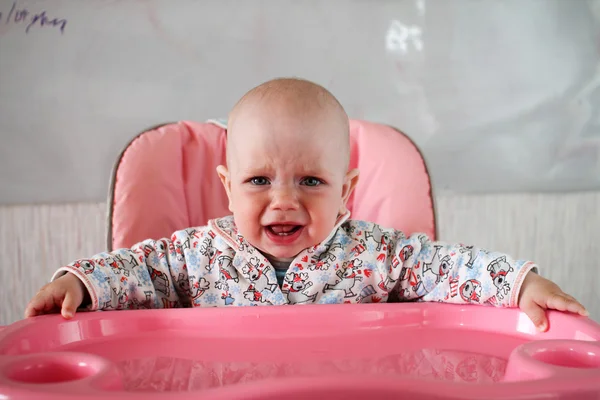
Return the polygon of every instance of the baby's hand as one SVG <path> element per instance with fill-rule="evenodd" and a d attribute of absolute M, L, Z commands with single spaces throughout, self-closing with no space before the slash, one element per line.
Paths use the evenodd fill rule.
<path fill-rule="evenodd" d="M 548 323 L 545 311 L 547 309 L 553 309 L 563 311 L 568 311 L 585 316 L 589 315 L 588 311 L 572 296 L 563 292 L 555 283 L 533 272 L 529 272 L 524 279 L 519 296 L 518 305 L 521 310 L 527 314 L 537 328 L 544 333 L 548 328 Z"/>
<path fill-rule="evenodd" d="M 60 312 L 65 319 L 69 319 L 73 317 L 77 309 L 82 303 L 84 296 L 87 291 L 81 281 L 74 274 L 68 273 L 41 288 L 40 290 L 29 303 L 25 311 L 25 318 L 48 313 Z"/>

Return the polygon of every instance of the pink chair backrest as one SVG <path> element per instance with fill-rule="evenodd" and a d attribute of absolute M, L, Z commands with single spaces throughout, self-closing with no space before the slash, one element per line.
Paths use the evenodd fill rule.
<path fill-rule="evenodd" d="M 184 121 L 165 125 L 143 132 L 131 141 L 121 155 L 114 168 L 109 196 L 107 249 L 127 248 L 144 239 L 169 237 L 174 231 L 189 227 L 206 225 L 208 220 L 230 214 L 226 194 L 215 170 L 217 165 L 225 163 L 226 129 L 214 124 Z M 350 123 L 351 145 L 350 168 L 360 168 L 360 179 L 349 201 L 351 218 L 365 220 L 402 230 L 407 234 L 422 232 L 436 239 L 435 213 L 430 181 L 425 162 L 418 149 L 405 135 L 389 126 L 351 119 Z"/>

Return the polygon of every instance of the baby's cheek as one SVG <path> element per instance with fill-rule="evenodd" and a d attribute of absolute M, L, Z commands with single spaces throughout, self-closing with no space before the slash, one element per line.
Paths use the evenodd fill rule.
<path fill-rule="evenodd" d="M 256 219 L 259 211 L 254 203 L 251 199 L 246 199 L 248 200 L 241 201 L 238 206 L 236 212 L 237 210 L 238 217 L 247 220 L 252 219 Z"/>
<path fill-rule="evenodd" d="M 247 238 L 255 237 L 259 235 L 262 228 L 260 221 L 260 214 L 252 211 L 252 209 L 241 210 L 241 212 L 235 216 L 236 224 L 240 233 Z"/>
<path fill-rule="evenodd" d="M 319 243 L 326 239 L 329 234 L 330 234 L 332 229 L 333 229 L 334 225 L 333 223 L 328 223 L 329 221 L 323 219 L 323 220 L 317 222 L 315 229 L 312 230 L 311 235 L 316 242 Z"/>

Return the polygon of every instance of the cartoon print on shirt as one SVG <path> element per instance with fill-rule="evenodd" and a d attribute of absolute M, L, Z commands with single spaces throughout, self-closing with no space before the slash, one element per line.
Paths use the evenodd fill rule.
<path fill-rule="evenodd" d="M 310 262 L 311 263 L 308 267 L 310 271 L 320 270 L 324 271 L 329 269 L 331 263 L 335 262 L 337 258 L 334 254 L 331 253 L 332 249 L 336 248 L 338 244 L 333 245 L 328 251 L 324 251 L 317 255 L 312 255 Z M 311 248 L 314 252 L 315 247 Z M 308 252 L 311 253 L 311 251 Z"/>
<path fill-rule="evenodd" d="M 363 299 L 376 294 L 378 292 L 375 290 L 373 285 L 366 285 L 361 291 L 358 297 L 357 296 L 357 301 L 358 303 L 362 302 Z M 381 281 L 380 284 L 378 285 L 381 285 Z"/>
<path fill-rule="evenodd" d="M 139 262 L 136 259 L 134 254 L 131 254 L 130 258 L 125 258 L 125 259 L 118 254 L 116 254 L 115 257 L 117 261 L 121 264 L 122 268 L 126 270 L 127 271 L 133 270 L 133 268 L 139 266 Z M 128 274 L 125 275 L 128 276 Z"/>
<path fill-rule="evenodd" d="M 144 253 L 145 258 L 149 258 L 152 253 L 156 253 L 156 250 L 151 246 L 147 244 L 142 247 L 143 254 Z"/>
<path fill-rule="evenodd" d="M 150 277 L 153 285 L 155 287 L 156 291 L 162 293 L 163 295 L 168 297 L 170 293 L 169 280 L 165 273 L 162 272 L 149 266 L 148 265 L 148 269 L 150 273 Z"/>
<path fill-rule="evenodd" d="M 414 253 L 414 248 L 410 245 L 405 245 L 401 250 L 398 256 L 393 255 L 391 258 L 391 262 L 388 269 L 388 273 L 392 274 L 395 269 L 402 263 L 406 262 Z M 407 267 L 403 266 L 400 275 L 400 281 L 406 280 L 405 276 L 407 272 Z M 392 282 L 396 282 L 396 280 L 392 281 L 388 278 L 388 281 Z"/>
<path fill-rule="evenodd" d="M 323 294 L 328 290 L 344 290 L 345 296 L 346 298 L 356 296 L 356 295 L 353 291 L 354 285 L 355 287 L 357 281 L 362 281 L 364 277 L 357 275 L 360 273 L 359 269 L 362 265 L 362 260 L 358 259 L 354 259 L 346 264 L 345 268 L 342 268 L 337 271 L 336 274 L 340 280 L 333 284 L 326 284 L 323 289 Z"/>
<path fill-rule="evenodd" d="M 232 279 L 235 283 L 239 283 L 239 279 L 237 271 L 233 265 L 233 258 L 229 256 L 225 255 L 220 255 L 217 259 L 219 266 L 219 280 L 215 284 L 215 288 L 220 289 L 227 290 L 229 289 L 225 289 L 225 286 L 229 287 L 227 281 Z"/>
<path fill-rule="evenodd" d="M 345 224 L 341 226 L 343 227 L 342 228 L 346 233 L 347 235 L 352 236 L 353 236 L 357 229 L 355 225 L 353 224 Z"/>
<path fill-rule="evenodd" d="M 112 289 L 115 296 L 119 305 L 117 308 L 124 309 L 130 308 L 129 307 L 129 297 L 128 299 L 127 291 L 122 287 L 120 287 L 118 291 L 114 286 Z"/>
<path fill-rule="evenodd" d="M 423 296 L 427 294 L 428 293 L 423 283 L 420 275 L 416 275 L 416 281 L 417 282 L 411 283 L 412 289 L 418 296 Z"/>
<path fill-rule="evenodd" d="M 227 230 L 233 228 L 233 221 L 229 219 L 225 218 L 220 218 L 215 221 L 217 226 L 223 230 Z"/>
<path fill-rule="evenodd" d="M 182 291 L 190 296 L 194 300 L 195 300 L 202 296 L 209 288 L 210 284 L 206 279 L 202 277 L 192 285 L 190 285 L 190 280 L 193 281 L 195 280 L 195 276 L 190 276 L 187 279 L 184 273 L 179 273 L 177 281 L 177 284 Z"/>
<path fill-rule="evenodd" d="M 209 283 L 206 279 L 202 277 L 194 283 L 190 289 L 190 293 L 193 301 L 194 300 L 195 300 L 202 296 L 209 288 L 210 284 Z M 195 279 L 194 275 L 189 277 L 191 279 Z M 186 280 L 188 283 L 189 285 L 189 280 Z"/>
<path fill-rule="evenodd" d="M 481 290 L 482 290 L 481 283 L 475 279 L 471 279 L 466 281 L 460 286 L 459 291 L 461 297 L 464 301 L 469 303 L 473 302 L 478 303 L 480 302 Z"/>
<path fill-rule="evenodd" d="M 426 263 L 423 263 L 424 267 L 424 273 L 428 271 L 436 275 L 436 279 L 435 283 L 437 284 L 447 278 L 448 274 L 452 267 L 454 263 L 451 259 L 449 255 L 441 256 L 443 255 L 439 253 L 439 249 L 443 247 L 438 245 L 434 247 L 435 251 L 430 262 Z"/>
<path fill-rule="evenodd" d="M 176 253 L 171 246 L 171 242 L 167 242 L 166 244 L 164 240 L 160 240 L 155 242 L 155 248 L 147 244 L 143 246 L 143 251 L 147 259 L 148 259 L 153 252 L 157 254 L 159 259 L 163 259 L 165 257 L 165 253 L 168 251 L 170 256 L 174 258 L 176 257 Z"/>
<path fill-rule="evenodd" d="M 362 253 L 366 251 L 366 249 L 365 245 L 361 242 L 351 249 L 351 256 L 356 257 L 360 256 Z"/>
<path fill-rule="evenodd" d="M 311 263 L 324 262 L 333 262 L 337 259 L 335 255 L 328 251 L 324 251 L 317 255 L 315 255 L 311 256 Z"/>
<path fill-rule="evenodd" d="M 374 241 L 377 246 L 375 251 L 380 251 L 382 246 L 386 244 L 386 242 L 388 242 L 386 235 L 382 232 L 379 225 L 374 225 L 372 230 L 370 231 L 364 231 L 364 233 L 365 241 L 368 242 L 370 238 Z"/>
<path fill-rule="evenodd" d="M 403 262 L 406 262 L 414 253 L 414 247 L 411 245 L 405 245 L 401 250 L 399 253 L 400 260 Z"/>
<path fill-rule="evenodd" d="M 308 268 L 312 271 L 317 270 L 328 270 L 330 266 L 330 263 L 334 263 L 337 258 L 332 252 L 336 249 L 341 249 L 342 247 L 340 243 L 335 243 L 337 244 L 332 245 L 328 250 L 316 255 L 311 256 L 311 264 Z"/>
<path fill-rule="evenodd" d="M 398 257 L 393 256 L 390 264 L 388 268 L 388 275 L 386 275 L 384 279 L 380 280 L 378 284 L 378 287 L 385 292 L 389 292 L 395 285 L 398 279 L 394 279 L 390 277 L 395 269 L 398 267 L 399 263 Z"/>
<path fill-rule="evenodd" d="M 243 292 L 244 298 L 249 301 L 253 303 L 270 303 L 264 298 L 262 293 L 260 291 L 256 290 L 255 286 L 251 284 L 246 291 Z"/>
<path fill-rule="evenodd" d="M 484 304 L 496 307 L 500 304 L 498 300 L 496 295 L 489 298 L 489 299 L 484 302 Z"/>
<path fill-rule="evenodd" d="M 325 251 L 328 253 L 332 253 L 336 250 L 343 250 L 343 247 L 341 243 L 337 242 L 332 244 L 331 244 L 327 250 Z M 334 258 L 335 260 L 335 257 Z"/>
<path fill-rule="evenodd" d="M 153 308 L 152 305 L 153 304 L 152 299 L 153 292 L 151 291 L 144 291 L 145 297 L 145 301 L 144 299 L 141 303 L 137 298 L 134 297 L 131 301 L 130 303 L 132 308 L 139 309 L 149 309 Z"/>
<path fill-rule="evenodd" d="M 209 266 L 213 264 L 214 259 L 217 254 L 217 250 L 215 247 L 211 246 L 212 239 L 210 237 L 206 237 L 202 242 L 202 243 L 199 248 L 200 255 L 201 254 L 205 256 L 209 259 Z"/>
<path fill-rule="evenodd" d="M 165 253 L 167 249 L 163 240 L 161 240 L 156 242 L 156 249 L 149 245 L 145 245 L 143 248 L 144 253 L 147 259 L 149 257 L 152 252 L 157 252 L 159 258 L 164 258 L 164 253 Z M 175 256 L 174 252 L 170 255 Z M 171 250 L 170 248 L 169 246 L 169 250 Z"/>
<path fill-rule="evenodd" d="M 123 258 L 121 255 L 117 254 L 115 256 L 117 262 L 120 263 L 123 268 L 123 276 L 129 277 L 131 271 L 137 279 L 137 286 L 141 287 L 142 285 L 139 278 L 138 273 L 139 268 L 135 268 L 140 266 L 140 262 L 142 262 L 142 258 L 140 255 L 139 260 L 135 258 L 135 254 L 131 254 L 129 258 Z"/>
<path fill-rule="evenodd" d="M 112 273 L 118 275 L 122 273 L 125 276 L 129 276 L 130 272 L 124 269 L 121 264 L 118 263 L 113 256 L 108 256 L 104 259 L 102 259 L 98 261 L 99 266 L 104 267 L 107 265 L 111 268 Z"/>
<path fill-rule="evenodd" d="M 169 250 L 171 257 L 175 258 L 177 261 L 182 262 L 186 259 L 185 258 L 182 247 L 178 245 L 179 246 L 175 246 L 174 241 L 175 243 L 175 237 L 174 235 L 168 245 L 169 246 Z"/>
<path fill-rule="evenodd" d="M 235 301 L 235 300 L 231 295 L 228 290 L 225 290 L 221 295 L 221 299 L 225 300 L 224 301 L 224 305 L 230 305 L 234 303 Z"/>
<path fill-rule="evenodd" d="M 238 251 L 243 252 L 249 252 L 247 253 L 252 254 L 254 253 L 254 249 L 241 235 L 237 234 L 236 239 L 237 239 L 238 247 Z"/>
<path fill-rule="evenodd" d="M 156 242 L 156 251 L 154 247 L 147 244 L 142 247 L 142 250 L 146 259 L 146 265 L 151 259 L 152 253 L 160 259 L 164 258 L 164 251 L 165 247 L 162 241 L 158 241 L 160 242 Z M 139 277 L 138 278 L 138 286 L 142 286 Z M 140 263 L 143 263 L 142 257 L 139 257 Z M 136 270 L 134 270 L 134 275 L 138 276 Z"/>
<path fill-rule="evenodd" d="M 307 282 L 308 278 L 309 278 L 307 273 L 301 272 L 303 273 L 288 273 L 285 277 L 285 281 L 289 284 L 289 288 L 282 290 L 283 293 L 287 293 L 288 302 L 292 304 L 296 304 L 310 302 L 314 302 L 317 296 L 317 293 L 310 295 L 305 290 L 309 288 L 314 284 L 310 281 Z"/>
<path fill-rule="evenodd" d="M 451 298 L 452 298 L 456 297 L 459 293 L 459 279 L 457 275 L 455 273 L 455 275 L 449 277 L 449 283 L 450 291 L 447 292 L 443 299 L 443 301 L 447 301 Z"/>
<path fill-rule="evenodd" d="M 465 264 L 469 269 L 473 268 L 473 263 L 475 259 L 476 255 L 477 249 L 474 248 L 474 246 L 462 246 L 458 249 L 460 253 L 468 253 L 469 259 L 469 261 Z"/>
<path fill-rule="evenodd" d="M 405 282 L 401 286 L 399 297 L 406 299 L 411 299 L 415 297 L 411 294 L 409 289 L 411 289 L 416 295 L 420 297 L 426 295 L 427 291 L 423 283 L 420 275 L 415 270 L 421 268 L 421 263 L 417 263 L 414 267 L 403 267 L 400 274 L 400 281 L 404 282 L 408 281 L 408 287 Z"/>
<path fill-rule="evenodd" d="M 178 302 L 169 300 L 166 298 L 162 298 L 161 300 L 163 304 L 163 308 L 167 309 L 172 308 L 177 308 L 178 306 Z"/>
<path fill-rule="evenodd" d="M 494 284 L 497 288 L 497 296 L 499 300 L 502 300 L 506 294 L 510 291 L 510 284 L 506 280 L 507 274 L 513 271 L 512 265 L 511 267 L 506 260 L 506 256 L 500 256 L 494 260 L 488 265 L 487 270 L 492 278 Z"/>
<path fill-rule="evenodd" d="M 81 268 L 83 270 L 86 275 L 93 273 L 95 268 L 95 264 L 93 260 L 81 260 L 73 263 L 73 266 L 77 268 Z"/>
<path fill-rule="evenodd" d="M 259 259 L 257 257 L 253 257 L 246 264 L 242 269 L 242 275 L 247 279 L 260 291 L 264 290 L 268 290 L 273 293 L 276 287 L 277 288 L 277 283 L 271 283 L 265 273 L 270 270 L 271 266 L 264 267 L 264 264 L 260 263 Z"/>
<path fill-rule="evenodd" d="M 392 274 L 395 269 L 400 265 L 400 259 L 396 256 L 392 256 L 392 258 L 390 264 L 388 268 L 388 274 Z M 401 269 L 401 275 L 405 268 L 404 266 L 402 271 Z"/>
<path fill-rule="evenodd" d="M 198 240 L 202 235 L 199 231 L 193 228 L 192 229 L 188 229 L 184 230 L 186 237 L 182 245 L 183 249 L 189 249 L 193 248 L 197 246 Z"/>
<path fill-rule="evenodd" d="M 307 268 L 312 271 L 319 270 L 324 271 L 329 269 L 330 268 L 330 264 L 327 262 L 321 261 L 319 261 L 315 263 L 311 263 L 311 265 Z"/>
<path fill-rule="evenodd" d="M 395 285 L 395 283 L 398 281 L 393 279 L 388 276 L 386 276 L 384 280 L 383 280 L 378 283 L 378 287 L 385 292 L 389 292 Z"/>
<path fill-rule="evenodd" d="M 212 238 L 204 238 L 198 250 L 202 255 L 208 258 L 208 262 L 205 267 L 208 272 L 212 272 L 212 269 L 215 264 L 215 259 L 219 257 L 222 253 L 215 247 L 211 246 Z"/>

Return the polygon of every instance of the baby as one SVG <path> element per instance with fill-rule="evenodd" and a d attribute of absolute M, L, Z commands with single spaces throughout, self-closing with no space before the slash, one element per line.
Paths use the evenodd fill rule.
<path fill-rule="evenodd" d="M 547 330 L 546 308 L 588 315 L 584 307 L 552 282 L 538 275 L 535 263 L 511 259 L 508 255 L 468 246 L 433 242 L 421 234 L 405 235 L 399 231 L 368 222 L 350 219 L 346 204 L 359 178 L 359 170 L 349 170 L 349 120 L 343 108 L 333 95 L 321 86 L 300 79 L 275 79 L 252 89 L 234 107 L 229 117 L 226 166 L 218 166 L 217 171 L 229 197 L 229 208 L 233 215 L 209 221 L 208 225 L 175 232 L 170 239 L 146 240 L 134 246 L 76 261 L 59 269 L 31 301 L 25 312 L 26 317 L 52 312 L 61 312 L 64 318 L 72 318 L 76 310 L 110 310 L 148 308 L 341 303 L 361 303 L 381 301 L 435 301 L 460 304 L 484 304 L 507 307 L 520 307 L 541 331 Z"/>

